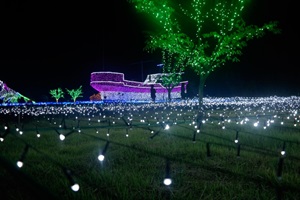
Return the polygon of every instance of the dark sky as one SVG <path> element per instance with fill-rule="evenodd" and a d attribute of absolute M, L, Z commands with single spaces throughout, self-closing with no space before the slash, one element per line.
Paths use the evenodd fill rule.
<path fill-rule="evenodd" d="M 11 88 L 36 101 L 53 100 L 49 93 L 51 89 L 63 88 L 76 89 L 82 84 L 84 97 L 77 100 L 89 100 L 89 96 L 97 92 L 90 85 L 90 73 L 98 71 L 113 71 L 125 73 L 125 79 L 143 81 L 148 73 L 155 73 L 160 72 L 156 65 L 160 63 L 160 56 L 143 52 L 144 42 L 144 32 L 149 26 L 126 0 L 93 1 L 59 1 L 5 0 L 0 7 L 1 16 L 0 57 L 0 80 L 4 81 Z M 279 21 L 279 27 L 283 30 L 280 35 L 268 34 L 262 38 L 250 42 L 243 52 L 240 63 L 229 63 L 224 67 L 216 71 L 209 77 L 205 91 L 208 96 L 279 96 L 298 95 L 300 86 L 298 60 L 299 39 L 296 30 L 298 23 L 293 12 L 295 5 L 269 0 L 254 0 L 245 12 L 245 16 L 249 23 L 260 24 L 274 20 Z M 188 89 L 191 95 L 196 94 L 197 77 L 192 73 L 187 71 L 184 78 L 190 82 Z"/>

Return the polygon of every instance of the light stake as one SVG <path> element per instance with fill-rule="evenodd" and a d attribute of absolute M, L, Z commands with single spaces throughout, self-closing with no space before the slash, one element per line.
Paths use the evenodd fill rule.
<path fill-rule="evenodd" d="M 236 133 L 235 143 L 238 143 L 238 130 Z"/>
<path fill-rule="evenodd" d="M 285 152 L 286 154 L 285 150 L 286 142 L 284 140 L 283 146 L 281 151 L 281 155 L 284 156 L 285 156 Z"/>
<path fill-rule="evenodd" d="M 99 162 L 100 161 L 103 161 L 105 158 L 105 154 L 109 145 L 109 141 L 107 141 L 105 146 L 101 153 L 98 157 Z"/>
<path fill-rule="evenodd" d="M 167 158 L 166 165 L 166 174 L 163 182 L 166 186 L 170 186 L 172 184 L 172 180 L 170 176 L 170 162 Z"/>
<path fill-rule="evenodd" d="M 72 174 L 70 170 L 68 169 L 63 169 L 64 173 L 69 181 L 71 186 L 71 189 L 75 192 L 79 191 L 80 187 L 78 183 L 75 182 L 72 176 Z"/>
<path fill-rule="evenodd" d="M 20 168 L 22 168 L 24 163 L 23 162 L 27 153 L 29 149 L 29 145 L 28 147 L 27 143 L 18 161 L 17 162 L 17 166 Z"/>

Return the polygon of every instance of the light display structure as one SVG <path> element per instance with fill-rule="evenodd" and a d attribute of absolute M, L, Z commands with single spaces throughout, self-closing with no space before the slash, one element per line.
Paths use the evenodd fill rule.
<path fill-rule="evenodd" d="M 18 99 L 24 99 L 26 102 L 30 100 L 30 99 L 24 96 L 18 92 L 15 91 L 7 86 L 4 82 L 0 80 L 0 100 L 4 102 L 5 103 L 14 103 L 18 102 Z"/>
<path fill-rule="evenodd" d="M 126 80 L 124 78 L 124 73 L 112 72 L 106 71 L 108 72 L 95 72 L 91 73 L 91 78 L 90 85 L 96 90 L 100 93 L 102 98 L 108 100 L 131 101 L 140 101 L 138 100 L 147 101 L 151 100 L 150 88 L 151 90 L 151 85 L 154 85 L 154 89 L 156 90 L 156 101 L 163 101 L 167 100 L 168 96 L 168 92 L 166 88 L 160 83 L 150 83 L 146 81 L 142 82 Z M 183 81 L 176 85 L 171 92 L 172 99 L 176 99 L 181 98 L 182 91 L 186 92 L 186 88 L 189 81 Z M 147 78 L 152 76 L 148 74 Z"/>

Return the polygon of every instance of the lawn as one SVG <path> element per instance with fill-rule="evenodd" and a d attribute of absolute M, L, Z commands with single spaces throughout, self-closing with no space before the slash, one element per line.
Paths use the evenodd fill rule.
<path fill-rule="evenodd" d="M 34 105 L 24 106 L 1 106 L 0 111 L 1 140 L 0 145 L 0 177 L 1 199 L 86 199 L 90 200 L 109 199 L 135 199 L 139 200 L 168 199 L 180 200 L 211 199 L 300 199 L 300 130 L 298 97 L 281 100 L 240 100 L 234 102 L 226 100 L 216 100 L 206 103 L 205 117 L 200 130 L 195 127 L 195 117 L 197 113 L 197 104 L 192 101 L 186 101 L 171 103 L 142 104 L 120 103 L 51 105 L 38 106 Z M 79 191 L 73 191 L 71 187 L 76 182 L 79 186 Z M 164 178 L 170 178 L 171 185 L 164 185 Z M 20 169 L 16 163 L 23 160 L 23 165 Z M 104 155 L 104 160 L 100 161 L 100 155 Z"/>

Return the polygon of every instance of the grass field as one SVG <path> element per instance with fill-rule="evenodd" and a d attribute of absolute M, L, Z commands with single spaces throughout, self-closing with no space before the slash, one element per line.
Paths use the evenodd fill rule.
<path fill-rule="evenodd" d="M 0 112 L 1 139 L 0 146 L 0 199 L 79 199 L 97 200 L 102 199 L 133 199 L 137 200 L 164 199 L 184 200 L 207 199 L 300 199 L 300 127 L 297 101 L 261 102 L 257 101 L 250 104 L 244 102 L 232 103 L 225 101 L 206 104 L 205 117 L 200 129 L 195 128 L 195 117 L 197 113 L 197 104 L 192 102 L 145 104 L 110 104 L 31 106 L 21 106 L 1 107 Z M 70 186 L 75 183 L 79 184 L 79 191 L 73 191 Z M 165 185 L 163 181 L 166 177 L 172 180 L 171 185 Z M 16 164 L 18 160 L 23 160 L 23 165 L 20 169 Z M 102 153 L 106 157 L 102 162 L 98 158 Z"/>

